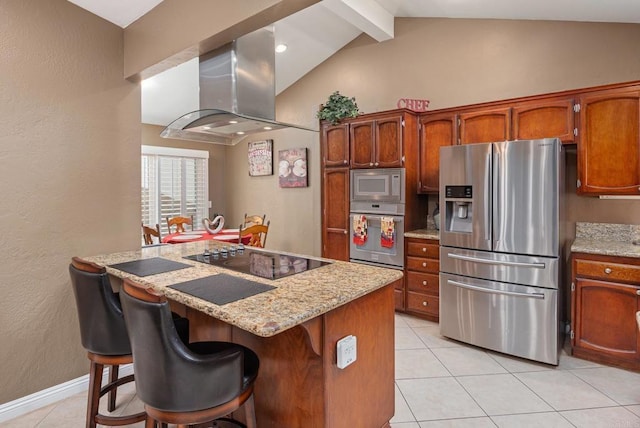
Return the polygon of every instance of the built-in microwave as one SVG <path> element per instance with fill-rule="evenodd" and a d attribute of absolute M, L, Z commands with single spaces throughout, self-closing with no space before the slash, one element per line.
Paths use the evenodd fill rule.
<path fill-rule="evenodd" d="M 351 170 L 351 181 L 350 185 L 351 191 L 350 197 L 352 202 L 367 201 L 372 201 L 403 204 L 405 203 L 405 172 L 404 168 L 381 168 L 377 169 L 357 169 Z"/>

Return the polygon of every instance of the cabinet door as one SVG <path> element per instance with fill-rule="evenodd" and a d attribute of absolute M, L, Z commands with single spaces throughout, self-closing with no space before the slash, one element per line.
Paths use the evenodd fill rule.
<path fill-rule="evenodd" d="M 638 361 L 640 347 L 638 329 L 635 318 L 635 314 L 638 310 L 638 287 L 634 286 L 604 281 L 577 278 L 575 282 L 576 287 L 574 293 L 574 347 L 596 352 L 606 358 L 608 357 L 620 361 Z"/>
<path fill-rule="evenodd" d="M 578 151 L 578 175 L 579 183 L 576 193 L 590 195 L 615 194 L 624 194 L 635 195 L 640 194 L 640 90 L 624 90 L 620 89 L 596 92 L 580 97 L 580 125 Z"/>
<path fill-rule="evenodd" d="M 374 149 L 375 127 L 375 121 L 369 120 L 370 121 L 352 122 L 350 125 L 350 143 L 351 147 L 350 151 L 351 157 L 351 168 L 370 168 L 374 167 Z"/>
<path fill-rule="evenodd" d="M 512 108 L 512 138 L 518 140 L 526 140 L 558 137 L 564 144 L 570 144 L 574 142 L 575 115 L 573 99 L 555 99 L 540 100 L 528 102 L 518 103 Z"/>
<path fill-rule="evenodd" d="M 402 167 L 402 158 L 403 154 L 402 139 L 402 116 L 397 116 L 384 119 L 376 119 L 375 126 L 374 155 L 374 167 L 386 168 L 393 167 Z"/>
<path fill-rule="evenodd" d="M 455 145 L 457 140 L 457 115 L 453 113 L 446 113 L 442 114 L 425 115 L 420 118 L 419 159 L 419 182 L 418 189 L 419 193 L 435 192 L 439 192 L 439 158 L 440 147 L 444 146 Z"/>
<path fill-rule="evenodd" d="M 333 125 L 327 124 L 322 125 L 321 144 L 323 167 L 344 167 L 349 165 L 349 128 L 348 124 Z"/>
<path fill-rule="evenodd" d="M 323 208 L 322 223 L 323 257 L 346 261 L 349 261 L 349 168 L 331 168 L 324 170 L 323 177 L 322 198 Z"/>
<path fill-rule="evenodd" d="M 511 125 L 511 112 L 510 108 L 498 108 L 496 109 L 487 109 L 462 113 L 459 115 L 460 127 L 460 136 L 459 140 L 460 144 L 481 143 L 511 140 L 511 135 L 510 131 Z"/>

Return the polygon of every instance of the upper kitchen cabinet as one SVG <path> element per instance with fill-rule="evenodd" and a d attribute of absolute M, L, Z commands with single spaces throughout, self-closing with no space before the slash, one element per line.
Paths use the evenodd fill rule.
<path fill-rule="evenodd" d="M 457 114 L 453 113 L 442 113 L 438 114 L 428 114 L 420 117 L 419 136 L 419 175 L 418 192 L 422 193 L 439 192 L 439 177 L 440 147 L 445 146 L 455 145 L 457 141 Z"/>
<path fill-rule="evenodd" d="M 322 123 L 321 130 L 322 135 L 320 139 L 322 155 L 322 162 L 324 167 L 345 167 L 349 166 L 349 126 L 347 123 L 343 124 L 333 125 L 329 123 Z"/>
<path fill-rule="evenodd" d="M 604 195 L 608 194 L 629 195 L 640 195 L 640 86 L 631 86 L 584 93 L 579 99 L 579 112 L 580 118 L 578 150 L 578 174 L 577 193 L 584 195 Z"/>
<path fill-rule="evenodd" d="M 526 140 L 559 137 L 563 144 L 570 144 L 574 143 L 574 133 L 575 123 L 574 102 L 573 98 L 559 97 L 561 98 L 548 98 L 516 103 L 512 108 L 512 138 L 515 140 Z"/>
<path fill-rule="evenodd" d="M 403 167 L 403 146 L 402 142 L 403 132 L 403 120 L 401 114 L 394 113 L 390 116 L 381 116 L 364 120 L 355 120 L 350 123 L 350 139 L 351 147 L 350 151 L 351 163 L 351 168 L 380 168 Z"/>
<path fill-rule="evenodd" d="M 511 108 L 504 108 L 497 108 L 481 109 L 476 108 L 459 114 L 459 144 L 481 143 L 511 140 Z"/>

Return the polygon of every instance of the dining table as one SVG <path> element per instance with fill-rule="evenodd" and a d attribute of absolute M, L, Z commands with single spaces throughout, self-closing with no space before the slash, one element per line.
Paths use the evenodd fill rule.
<path fill-rule="evenodd" d="M 189 242 L 213 240 L 221 241 L 235 244 L 239 243 L 239 229 L 223 229 L 216 234 L 212 234 L 203 229 L 204 230 L 197 230 L 173 233 L 167 235 L 162 238 L 162 243 L 175 244 Z M 242 238 L 242 244 L 248 244 L 250 239 L 250 234 Z"/>

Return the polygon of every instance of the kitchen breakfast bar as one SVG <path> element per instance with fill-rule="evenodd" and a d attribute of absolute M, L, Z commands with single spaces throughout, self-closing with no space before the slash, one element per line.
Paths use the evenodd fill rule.
<path fill-rule="evenodd" d="M 227 266 L 207 262 L 225 245 L 214 241 L 148 247 L 135 251 L 88 257 L 86 259 L 106 267 L 116 288 L 124 277 L 166 294 L 173 310 L 189 319 L 190 341 L 217 340 L 239 343 L 252 349 L 260 357 L 260 369 L 255 388 L 255 402 L 257 423 L 259 428 L 372 427 L 388 427 L 394 412 L 394 288 L 402 279 L 402 271 L 286 253 L 262 251 L 248 247 L 244 252 L 252 255 L 252 274 L 232 269 L 236 260 L 229 252 Z M 274 288 L 223 305 L 178 290 L 183 284 L 222 277 L 240 282 L 260 283 Z M 179 269 L 157 274 L 141 273 L 137 276 L 119 268 L 123 263 L 150 260 L 188 265 Z M 341 370 L 337 364 L 337 342 L 350 335 L 357 338 L 357 359 Z M 254 275 L 265 273 L 265 259 L 278 261 L 276 280 Z"/>

